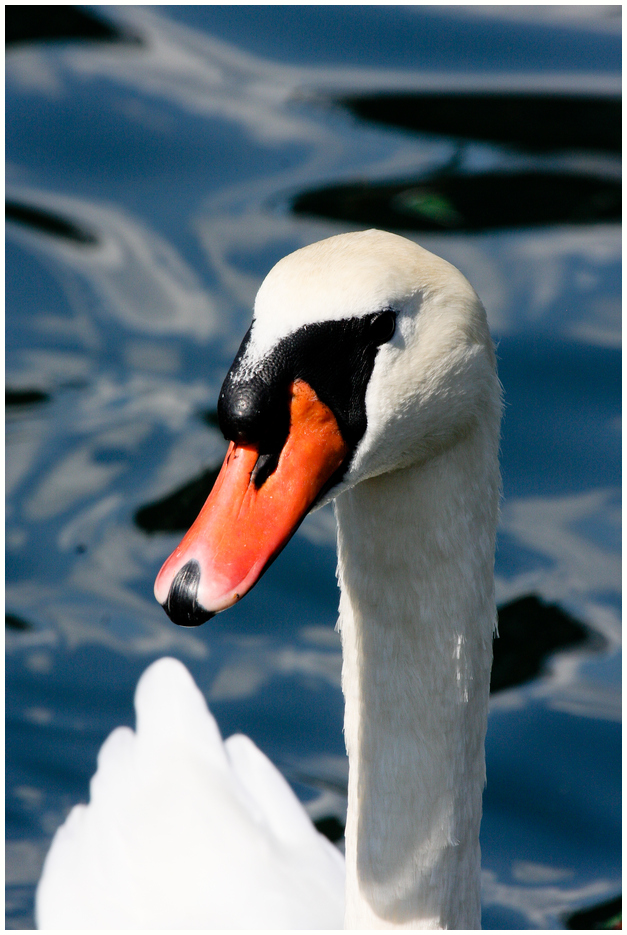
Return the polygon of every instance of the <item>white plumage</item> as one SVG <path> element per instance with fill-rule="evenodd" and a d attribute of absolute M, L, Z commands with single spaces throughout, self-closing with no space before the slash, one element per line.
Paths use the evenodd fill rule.
<path fill-rule="evenodd" d="M 317 831 L 285 779 L 249 738 L 238 734 L 223 742 L 215 721 L 187 669 L 175 659 L 164 658 L 152 664 L 141 677 L 136 692 L 137 732 L 121 726 L 108 737 L 99 754 L 97 771 L 91 782 L 89 806 L 77 805 L 57 833 L 47 858 L 37 896 L 37 927 L 71 929 L 339 928 L 343 920 L 344 860 L 339 851 Z"/>

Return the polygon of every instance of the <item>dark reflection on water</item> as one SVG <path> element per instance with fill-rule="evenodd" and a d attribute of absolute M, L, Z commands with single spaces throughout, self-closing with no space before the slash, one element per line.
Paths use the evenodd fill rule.
<path fill-rule="evenodd" d="M 579 225 L 621 220 L 622 190 L 614 171 L 574 171 L 572 164 L 566 167 L 534 165 L 521 169 L 499 168 L 495 171 L 472 172 L 464 165 L 465 145 L 482 143 L 505 144 L 506 149 L 493 151 L 491 160 L 533 153 L 605 152 L 619 154 L 621 150 L 621 104 L 620 97 L 477 91 L 357 95 L 338 99 L 339 104 L 364 121 L 457 141 L 458 148 L 452 159 L 434 172 L 401 181 L 375 182 L 371 180 L 328 185 L 299 193 L 291 202 L 295 213 L 360 224 L 411 231 L 473 231 L 557 224 Z"/>
<path fill-rule="evenodd" d="M 24 631 L 32 629 L 32 625 L 16 614 L 6 613 L 5 616 L 5 626 L 11 629 L 19 631 Z"/>
<path fill-rule="evenodd" d="M 547 605 L 532 594 L 498 608 L 498 634 L 493 643 L 494 653 L 490 687 L 491 694 L 528 682 L 545 670 L 546 663 L 555 652 L 587 643 L 599 651 L 604 648 L 604 641 L 596 634 L 555 605 Z"/>
<path fill-rule="evenodd" d="M 148 533 L 184 532 L 192 525 L 209 494 L 218 475 L 221 464 L 204 471 L 197 477 L 165 497 L 142 507 L 135 513 L 134 520 L 138 527 Z"/>
<path fill-rule="evenodd" d="M 225 733 L 244 731 L 280 766 L 325 834 L 339 841 L 345 817 L 346 765 L 343 743 L 333 514 L 326 508 L 310 516 L 255 590 L 228 614 L 191 633 L 171 625 L 151 595 L 155 574 L 205 499 L 225 451 L 212 403 L 248 323 L 255 290 L 271 265 L 290 250 L 362 223 L 421 231 L 420 243 L 459 266 L 483 298 L 496 339 L 506 402 L 502 455 L 505 494 L 496 563 L 500 632 L 495 648 L 482 835 L 484 928 L 559 928 L 574 912 L 614 898 L 620 887 L 620 551 L 619 520 L 620 254 L 615 116 L 621 39 L 608 16 L 571 24 L 572 8 L 344 7 L 181 7 L 7 8 L 9 39 L 21 38 L 7 54 L 7 520 L 6 661 L 7 927 L 31 927 L 34 886 L 51 836 L 73 803 L 86 800 L 99 746 L 116 724 L 133 724 L 132 696 L 138 677 L 153 658 L 172 653 L 188 664 Z M 289 200 L 309 202 L 308 214 L 291 212 Z"/>
<path fill-rule="evenodd" d="M 36 405 L 47 402 L 51 399 L 49 394 L 36 389 L 28 389 L 14 390 L 8 387 L 5 389 L 5 406 L 10 409 Z"/>
<path fill-rule="evenodd" d="M 622 929 L 622 897 L 618 898 L 605 902 L 588 910 L 583 910 L 572 914 L 566 918 L 566 927 L 570 929 L 586 930 L 613 929 Z"/>
<path fill-rule="evenodd" d="M 424 93 L 382 94 L 353 96 L 342 99 L 338 102 L 359 118 L 424 133 L 434 133 L 453 137 L 507 144 L 533 151 L 572 149 L 597 150 L 620 153 L 622 142 L 621 99 L 586 95 L 572 96 L 509 92 L 488 92 Z"/>
<path fill-rule="evenodd" d="M 437 231 L 472 231 L 556 224 L 586 224 L 621 220 L 621 182 L 581 174 L 553 172 L 501 172 L 455 175 L 436 174 L 429 177 L 401 182 L 378 184 L 370 182 L 329 186 L 299 195 L 293 200 L 293 210 L 298 214 L 317 216 L 368 226 L 428 232 Z"/>
<path fill-rule="evenodd" d="M 28 205 L 7 201 L 5 205 L 5 216 L 6 220 L 23 224 L 47 234 L 81 244 L 96 244 L 98 240 L 95 234 L 83 229 L 67 219 L 51 212 Z"/>
<path fill-rule="evenodd" d="M 115 28 L 114 24 L 87 9 L 65 5 L 5 5 L 5 44 L 11 46 L 43 41 L 85 41 L 112 42 L 138 42 L 138 39 L 129 33 Z"/>

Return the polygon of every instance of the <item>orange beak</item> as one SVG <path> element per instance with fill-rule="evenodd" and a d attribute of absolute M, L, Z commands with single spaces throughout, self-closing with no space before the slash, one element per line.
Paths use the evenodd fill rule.
<path fill-rule="evenodd" d="M 289 388 L 290 428 L 275 469 L 258 488 L 254 470 L 260 454 L 255 446 L 230 443 L 221 471 L 198 517 L 177 548 L 165 562 L 155 581 L 155 597 L 176 623 L 195 626 L 231 606 L 250 590 L 293 535 L 323 488 L 344 462 L 349 451 L 332 413 L 304 380 L 296 380 Z"/>

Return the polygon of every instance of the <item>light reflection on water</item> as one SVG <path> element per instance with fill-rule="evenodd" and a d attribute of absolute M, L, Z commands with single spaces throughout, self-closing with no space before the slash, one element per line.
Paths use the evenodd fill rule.
<path fill-rule="evenodd" d="M 85 243 L 18 220 L 7 228 L 7 384 L 13 391 L 39 391 L 49 398 L 10 407 L 7 426 L 7 610 L 26 626 L 7 630 L 8 926 L 31 926 L 32 891 L 51 835 L 72 803 L 85 799 L 97 749 L 114 725 L 132 722 L 132 692 L 139 674 L 152 659 L 166 653 L 182 657 L 207 696 L 225 734 L 243 729 L 279 764 L 316 817 L 343 813 L 346 770 L 341 727 L 333 514 L 327 507 L 311 516 L 256 590 L 225 619 L 195 632 L 173 627 L 151 597 L 154 574 L 178 540 L 178 534 L 144 533 L 132 520 L 138 510 L 179 488 L 222 459 L 224 440 L 202 417 L 215 403 L 221 380 L 249 320 L 252 300 L 264 272 L 286 252 L 352 226 L 290 213 L 292 197 L 325 184 L 415 176 L 451 162 L 457 143 L 358 121 L 324 101 L 347 93 L 439 87 L 463 86 L 617 90 L 619 66 L 611 67 L 612 25 L 580 24 L 577 32 L 545 26 L 458 14 L 493 49 L 483 70 L 478 50 L 468 52 L 454 12 L 447 12 L 460 52 L 418 68 L 384 55 L 374 66 L 365 53 L 372 22 L 364 13 L 364 47 L 346 65 L 329 44 L 329 61 L 319 65 L 269 44 L 263 54 L 250 37 L 234 43 L 227 8 L 178 8 L 174 11 L 127 7 L 104 15 L 130 25 L 144 45 L 24 45 L 7 57 L 7 187 L 11 200 L 61 219 L 94 236 Z M 532 593 L 559 605 L 604 638 L 603 648 L 576 647 L 553 658 L 542 677 L 492 696 L 483 841 L 485 927 L 556 927 L 568 911 L 609 898 L 619 889 L 619 732 L 618 351 L 620 344 L 620 232 L 614 223 L 478 233 L 414 235 L 424 246 L 460 266 L 484 300 L 496 338 L 507 404 L 503 441 L 504 501 L 497 566 L 497 596 L 501 603 Z M 462 170 L 543 161 L 477 142 L 464 148 Z M 516 49 L 527 29 L 538 39 L 537 59 L 526 68 L 500 60 L 494 35 L 504 29 Z M 549 157 L 561 168 L 587 165 L 607 176 L 620 169 L 612 157 L 560 154 Z M 433 13 L 416 10 L 408 21 L 435 30 Z M 375 21 L 394 37 L 393 8 Z"/>

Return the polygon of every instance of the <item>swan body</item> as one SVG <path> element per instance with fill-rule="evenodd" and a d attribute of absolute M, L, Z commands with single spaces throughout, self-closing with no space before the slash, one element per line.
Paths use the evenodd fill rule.
<path fill-rule="evenodd" d="M 216 723 L 186 668 L 175 659 L 161 658 L 143 673 L 136 692 L 137 731 L 121 726 L 110 735 L 99 754 L 97 771 L 91 782 L 89 806 L 76 805 L 55 836 L 37 893 L 37 927 L 55 929 L 180 929 L 231 928 L 270 929 L 337 928 L 342 926 L 344 894 L 344 860 L 340 852 L 317 831 L 283 776 L 247 736 L 235 735 L 223 742 Z"/>
<path fill-rule="evenodd" d="M 346 744 L 349 757 L 349 795 L 346 834 L 345 928 L 480 928 L 480 820 L 485 771 L 484 748 L 495 610 L 493 570 L 500 483 L 498 460 L 501 395 L 485 312 L 473 289 L 457 269 L 402 237 L 377 230 L 337 236 L 304 248 L 280 261 L 264 280 L 255 303 L 253 322 L 221 390 L 219 412 L 222 431 L 232 441 L 221 473 L 200 516 L 158 574 L 154 594 L 176 624 L 198 625 L 242 598 L 289 539 L 309 509 L 334 498 L 338 527 L 339 628 L 342 636 Z"/>

